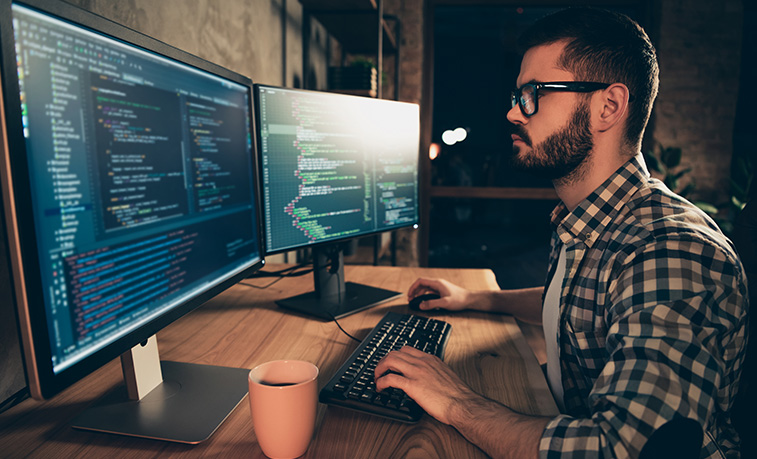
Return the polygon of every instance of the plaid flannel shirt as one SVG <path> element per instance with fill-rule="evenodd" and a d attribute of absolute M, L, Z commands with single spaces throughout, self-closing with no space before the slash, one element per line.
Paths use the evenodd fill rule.
<path fill-rule="evenodd" d="M 558 338 L 566 412 L 549 421 L 539 445 L 540 457 L 637 457 L 653 432 L 672 418 L 691 418 L 704 428 L 701 457 L 738 456 L 738 438 L 728 415 L 736 393 L 745 351 L 747 296 L 744 271 L 731 244 L 707 215 L 669 190 L 658 180 L 651 178 L 638 156 L 624 165 L 570 213 L 561 203 L 553 211 L 552 222 L 555 227 L 551 245 L 549 285 L 562 244 L 566 244 L 566 274 L 561 293 Z"/>

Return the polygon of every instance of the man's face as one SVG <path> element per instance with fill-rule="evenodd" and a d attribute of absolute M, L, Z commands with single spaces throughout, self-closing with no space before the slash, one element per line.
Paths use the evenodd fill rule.
<path fill-rule="evenodd" d="M 589 106 L 589 101 L 574 93 L 562 92 L 553 92 L 542 90 L 539 94 L 539 110 L 530 118 L 525 117 L 518 106 L 512 108 L 508 113 L 507 118 L 513 125 L 513 136 L 514 164 L 533 174 L 552 180 L 571 179 L 582 171 L 581 165 L 585 163 L 593 147 Z M 556 66 L 564 46 L 563 42 L 533 48 L 525 53 L 517 83 L 518 87 L 529 82 L 570 81 L 576 80 L 571 73 Z"/>

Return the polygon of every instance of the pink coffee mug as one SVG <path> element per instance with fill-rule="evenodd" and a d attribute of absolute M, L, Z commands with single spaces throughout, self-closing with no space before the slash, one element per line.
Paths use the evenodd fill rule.
<path fill-rule="evenodd" d="M 254 429 L 259 445 L 266 456 L 277 459 L 289 459 L 301 456 L 306 452 L 312 438 L 315 426 L 318 384 L 317 380 L 319 369 L 310 362 L 290 360 L 279 360 L 262 364 L 249 371 L 249 396 Z"/>

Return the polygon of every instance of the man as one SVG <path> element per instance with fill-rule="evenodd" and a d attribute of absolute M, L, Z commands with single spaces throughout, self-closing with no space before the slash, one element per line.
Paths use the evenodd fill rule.
<path fill-rule="evenodd" d="M 513 137 L 517 163 L 552 180 L 561 202 L 552 213 L 554 231 L 547 287 L 495 292 L 471 292 L 443 280 L 420 279 L 408 290 L 409 299 L 431 290 L 442 297 L 424 302 L 420 308 L 473 309 L 511 314 L 523 320 L 543 324 L 548 351 L 547 378 L 562 414 L 554 418 L 521 415 L 472 391 L 454 372 L 437 358 L 408 347 L 389 354 L 376 368 L 376 388 L 400 387 L 434 418 L 453 427 L 489 454 L 496 457 L 652 457 L 671 453 L 673 458 L 738 456 L 738 438 L 728 415 L 737 388 L 745 346 L 746 289 L 743 269 L 730 243 L 707 216 L 648 175 L 640 155 L 641 140 L 658 88 L 658 69 L 655 51 L 645 32 L 629 18 L 599 9 L 567 9 L 539 21 L 521 37 L 525 50 L 508 120 L 515 125 Z"/>

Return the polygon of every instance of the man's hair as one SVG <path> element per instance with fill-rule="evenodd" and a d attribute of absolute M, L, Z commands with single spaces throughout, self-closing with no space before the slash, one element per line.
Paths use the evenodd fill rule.
<path fill-rule="evenodd" d="M 635 21 L 624 15 L 596 8 L 583 7 L 566 9 L 542 18 L 528 28 L 520 38 L 519 43 L 522 53 L 533 47 L 564 41 L 568 43 L 557 65 L 574 74 L 576 80 L 609 83 L 622 83 L 627 86 L 634 100 L 630 103 L 625 135 L 626 142 L 635 149 L 639 147 L 659 87 L 659 70 L 655 49 L 646 33 Z"/>

